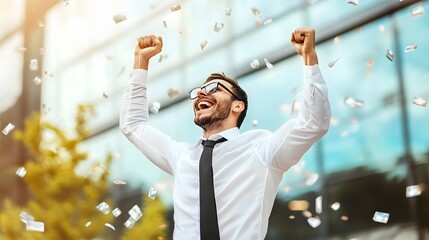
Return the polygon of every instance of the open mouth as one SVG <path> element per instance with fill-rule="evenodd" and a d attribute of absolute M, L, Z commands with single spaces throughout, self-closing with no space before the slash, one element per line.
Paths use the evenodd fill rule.
<path fill-rule="evenodd" d="M 211 108 L 214 104 L 210 102 L 203 100 L 199 102 L 198 102 L 196 106 L 196 110 L 198 111 L 207 109 Z"/>

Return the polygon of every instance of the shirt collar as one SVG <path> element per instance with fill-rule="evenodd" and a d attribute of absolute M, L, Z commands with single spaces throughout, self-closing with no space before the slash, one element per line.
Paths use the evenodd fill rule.
<path fill-rule="evenodd" d="M 237 127 L 233 127 L 233 128 L 228 129 L 218 133 L 214 134 L 209 137 L 209 140 L 217 140 L 223 137 L 224 138 L 228 139 L 226 140 L 230 140 L 232 139 L 240 134 L 239 130 Z M 197 142 L 195 146 L 198 147 L 196 146 L 200 145 L 203 140 L 207 140 L 202 137 L 197 141 Z"/>

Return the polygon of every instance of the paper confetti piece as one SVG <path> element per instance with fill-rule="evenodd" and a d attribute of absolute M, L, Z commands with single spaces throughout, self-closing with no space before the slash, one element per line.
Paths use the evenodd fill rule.
<path fill-rule="evenodd" d="M 405 53 L 407 53 L 413 51 L 417 48 L 417 45 L 415 44 L 410 44 L 412 45 L 408 45 L 405 49 L 405 51 L 404 49 Z"/>
<path fill-rule="evenodd" d="M 42 222 L 32 221 L 28 221 L 26 224 L 26 230 L 29 231 L 40 232 L 44 232 L 44 223 Z"/>
<path fill-rule="evenodd" d="M 207 40 L 203 40 L 200 44 L 201 51 L 203 48 L 204 50 L 204 48 L 207 44 Z"/>
<path fill-rule="evenodd" d="M 103 213 L 107 215 L 111 210 L 109 205 L 105 202 L 101 202 L 96 208 Z"/>
<path fill-rule="evenodd" d="M 428 100 L 421 97 L 415 96 L 413 100 L 413 104 L 418 105 L 416 106 L 426 107 Z"/>
<path fill-rule="evenodd" d="M 22 178 L 26 175 L 27 172 L 25 168 L 23 167 L 22 167 L 18 168 L 18 170 L 16 171 L 16 175 Z"/>
<path fill-rule="evenodd" d="M 4 135 L 8 135 L 15 127 L 16 126 L 11 123 L 7 123 L 9 124 L 2 130 L 2 132 Z"/>
<path fill-rule="evenodd" d="M 373 217 L 373 221 L 386 224 L 389 218 L 389 213 L 380 212 L 376 211 Z"/>
<path fill-rule="evenodd" d="M 359 2 L 358 0 L 347 0 L 347 3 L 351 5 L 356 6 L 360 3 Z"/>
<path fill-rule="evenodd" d="M 414 6 L 410 9 L 412 17 L 415 18 L 422 16 L 425 14 L 425 10 L 423 5 L 419 4 L 419 5 Z"/>
<path fill-rule="evenodd" d="M 267 59 L 268 58 L 264 58 L 265 63 L 267 68 L 270 69 L 272 69 L 274 67 L 273 64 L 270 63 Z"/>
<path fill-rule="evenodd" d="M 149 195 L 147 196 L 153 200 L 155 199 L 157 193 L 155 189 L 152 187 L 151 187 L 148 194 Z"/>
<path fill-rule="evenodd" d="M 307 221 L 310 226 L 314 228 L 316 228 L 321 224 L 321 220 L 317 218 L 308 218 Z"/>
<path fill-rule="evenodd" d="M 176 5 L 171 6 L 170 10 L 172 11 L 170 12 L 174 12 L 177 11 L 181 9 L 181 5 L 180 4 L 176 4 Z"/>
<path fill-rule="evenodd" d="M 223 23 L 215 22 L 214 29 L 212 29 L 216 32 L 219 32 L 222 28 L 223 30 L 224 24 Z"/>
<path fill-rule="evenodd" d="M 422 190 L 421 189 L 419 185 L 410 185 L 412 186 L 407 186 L 406 189 L 406 197 L 408 198 L 417 196 L 421 195 Z"/>
<path fill-rule="evenodd" d="M 250 64 L 251 68 L 254 69 L 258 69 L 260 65 L 259 62 L 259 60 L 258 59 L 254 59 Z"/>
<path fill-rule="evenodd" d="M 232 14 L 232 9 L 230 8 L 226 8 L 225 11 L 225 15 L 227 16 L 231 16 Z"/>
<path fill-rule="evenodd" d="M 340 58 L 339 56 L 338 58 L 332 61 L 332 60 L 328 63 L 328 67 L 331 68 L 333 67 Z"/>
<path fill-rule="evenodd" d="M 115 228 L 112 224 L 108 223 L 103 224 L 107 227 L 108 227 L 113 230 L 115 231 Z"/>
<path fill-rule="evenodd" d="M 124 14 L 120 13 L 113 15 L 113 19 L 115 22 L 117 24 L 126 20 L 127 20 L 127 18 Z"/>
<path fill-rule="evenodd" d="M 393 61 L 395 56 L 395 54 L 389 49 L 387 49 L 386 56 L 390 61 Z"/>

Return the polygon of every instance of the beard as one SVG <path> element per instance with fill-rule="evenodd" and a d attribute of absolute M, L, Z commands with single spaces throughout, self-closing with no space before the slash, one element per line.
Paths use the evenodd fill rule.
<path fill-rule="evenodd" d="M 231 110 L 231 106 L 230 102 L 226 102 L 228 103 L 218 105 L 217 103 L 215 107 L 220 107 L 217 109 L 213 109 L 215 110 L 210 116 L 206 116 L 197 118 L 197 116 L 195 116 L 194 121 L 195 124 L 199 126 L 205 130 L 212 128 L 215 128 L 221 126 L 224 119 L 225 120 L 229 115 Z"/>

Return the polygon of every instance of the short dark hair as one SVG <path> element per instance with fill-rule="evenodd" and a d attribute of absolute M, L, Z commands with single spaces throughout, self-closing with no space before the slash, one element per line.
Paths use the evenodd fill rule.
<path fill-rule="evenodd" d="M 206 83 L 210 81 L 218 79 L 223 80 L 229 83 L 233 86 L 233 89 L 229 89 L 239 98 L 238 100 L 243 102 L 245 106 L 244 110 L 241 112 L 237 120 L 237 127 L 240 128 L 245 118 L 247 112 L 248 106 L 248 100 L 246 92 L 239 86 L 238 81 L 232 78 L 228 77 L 223 73 L 212 73 L 207 79 L 205 82 Z"/>

